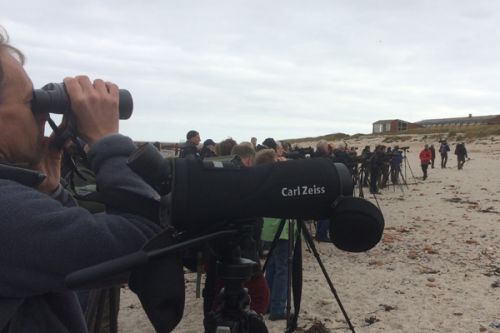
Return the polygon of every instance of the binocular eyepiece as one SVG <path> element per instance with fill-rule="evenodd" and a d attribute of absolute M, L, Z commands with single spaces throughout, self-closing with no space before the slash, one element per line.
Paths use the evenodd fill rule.
<path fill-rule="evenodd" d="M 32 106 L 32 113 L 44 113 L 67 114 L 71 113 L 71 103 L 64 83 L 48 83 L 40 89 L 35 89 L 33 93 Z M 124 89 L 119 89 L 119 118 L 123 120 L 130 118 L 133 111 L 133 100 L 129 91 Z"/>

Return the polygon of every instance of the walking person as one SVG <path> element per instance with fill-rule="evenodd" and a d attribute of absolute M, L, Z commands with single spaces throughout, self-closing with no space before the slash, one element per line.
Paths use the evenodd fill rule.
<path fill-rule="evenodd" d="M 431 168 L 434 168 L 434 164 L 436 156 L 436 151 L 434 145 L 435 144 L 431 144 L 430 149 L 432 155 L 431 164 Z"/>
<path fill-rule="evenodd" d="M 468 157 L 466 147 L 465 149 L 465 145 L 462 141 L 462 143 L 456 145 L 455 151 L 455 155 L 457 155 L 457 162 L 458 170 L 460 170 L 462 169 L 464 164 L 465 164 L 465 159 Z"/>
<path fill-rule="evenodd" d="M 441 157 L 441 168 L 446 168 L 446 166 L 448 158 L 448 153 L 450 150 L 450 148 L 446 140 L 445 140 L 441 142 L 441 144 L 439 150 Z"/>
<path fill-rule="evenodd" d="M 427 178 L 427 171 L 428 167 L 431 162 L 432 158 L 432 154 L 430 150 L 428 145 L 426 144 L 424 148 L 420 153 L 419 157 L 421 162 L 421 166 L 423 173 L 423 180 L 426 180 Z"/>

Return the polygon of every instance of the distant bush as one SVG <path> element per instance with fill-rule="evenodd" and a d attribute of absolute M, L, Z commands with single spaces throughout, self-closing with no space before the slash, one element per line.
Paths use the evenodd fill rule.
<path fill-rule="evenodd" d="M 402 132 L 402 135 L 372 134 L 364 134 L 358 133 L 351 136 L 344 133 L 336 133 L 320 136 L 284 140 L 290 143 L 298 143 L 310 141 L 318 141 L 322 139 L 329 141 L 340 141 L 350 139 L 363 139 L 380 138 L 381 141 L 389 143 L 399 141 L 407 141 L 412 140 L 412 135 L 419 134 L 423 134 L 428 142 L 447 138 L 454 139 L 460 132 L 460 137 L 468 139 L 500 136 L 500 125 L 476 125 L 474 126 L 457 126 L 443 127 L 421 128 L 412 129 Z M 419 140 L 413 137 L 413 141 L 417 141 Z"/>
<path fill-rule="evenodd" d="M 402 142 L 410 140 L 413 137 L 409 136 L 386 136 L 382 141 L 382 142 L 387 143 L 398 142 Z"/>
<path fill-rule="evenodd" d="M 355 134 L 350 137 L 352 139 L 356 139 L 368 136 L 369 135 L 358 133 Z"/>
<path fill-rule="evenodd" d="M 468 138 L 482 138 L 490 136 L 500 136 L 500 125 L 487 125 L 485 126 L 477 126 L 470 128 L 468 128 L 465 132 L 465 136 Z"/>
<path fill-rule="evenodd" d="M 343 133 L 332 133 L 334 134 L 330 134 L 316 137 L 310 137 L 291 139 L 287 139 L 283 141 L 285 141 L 292 144 L 297 143 L 312 141 L 326 140 L 327 141 L 339 141 L 349 139 L 351 136 L 347 134 Z"/>

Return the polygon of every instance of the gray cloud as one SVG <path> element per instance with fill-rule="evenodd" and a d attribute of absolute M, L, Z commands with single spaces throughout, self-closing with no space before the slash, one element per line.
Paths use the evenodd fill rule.
<path fill-rule="evenodd" d="M 251 136 L 285 138 L 312 136 L 336 132 L 371 132 L 371 123 L 379 119 L 398 118 L 413 121 L 429 118 L 500 113 L 497 108 L 500 101 L 498 28 L 500 3 L 493 1 L 346 1 L 200 1 L 150 1 L 134 2 L 112 1 L 49 1 L 42 2 L 30 1 L 3 4 L 0 22 L 9 32 L 13 43 L 28 55 L 27 69 L 36 86 L 81 73 L 112 80 L 133 93 L 135 105 L 134 118 L 121 124 L 121 131 L 139 140 L 180 141 L 189 129 L 199 129 L 203 138 L 248 140 Z"/>

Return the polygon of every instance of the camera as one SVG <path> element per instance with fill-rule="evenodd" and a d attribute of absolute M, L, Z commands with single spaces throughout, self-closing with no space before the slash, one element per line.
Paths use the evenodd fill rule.
<path fill-rule="evenodd" d="M 48 83 L 40 89 L 36 89 L 33 91 L 32 108 L 32 113 L 44 113 L 67 114 L 71 114 L 71 103 L 64 83 Z M 129 91 L 124 89 L 119 89 L 119 109 L 120 119 L 125 120 L 131 117 L 133 110 L 133 102 L 132 97 Z"/>

